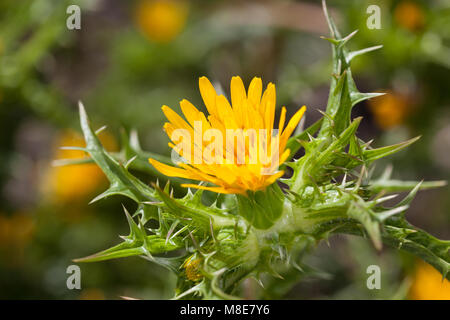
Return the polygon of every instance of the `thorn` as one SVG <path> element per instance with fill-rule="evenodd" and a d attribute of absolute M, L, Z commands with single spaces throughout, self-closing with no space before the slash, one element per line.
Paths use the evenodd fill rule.
<path fill-rule="evenodd" d="M 298 264 L 296 261 L 292 261 L 292 263 L 291 263 L 294 268 L 301 272 L 304 272 L 304 269 L 299 265 Z"/>
<path fill-rule="evenodd" d="M 386 168 L 381 177 L 380 176 L 380 180 L 389 180 L 389 178 L 390 178 L 393 171 L 393 165 L 391 164 L 389 164 Z"/>
<path fill-rule="evenodd" d="M 179 230 L 170 237 L 169 241 L 171 240 L 179 234 L 183 232 L 187 229 L 188 229 L 188 226 L 185 226 Z"/>
<path fill-rule="evenodd" d="M 164 187 L 164 192 L 166 192 L 166 194 L 169 190 L 170 192 L 170 180 L 167 180 L 166 185 Z"/>
<path fill-rule="evenodd" d="M 170 237 L 173 232 L 178 224 L 179 222 L 179 220 L 176 220 L 171 226 L 167 234 L 165 244 L 166 246 L 168 242 L 171 238 Z"/>
<path fill-rule="evenodd" d="M 165 202 L 150 201 L 144 201 L 146 202 L 141 202 L 142 204 L 149 205 L 154 205 L 156 206 L 165 204 L 163 203 Z"/>
<path fill-rule="evenodd" d="M 378 46 L 369 47 L 361 50 L 349 52 L 346 58 L 346 62 L 348 63 L 354 58 L 357 56 L 377 50 L 382 48 L 384 46 L 382 45 L 376 45 Z"/>
<path fill-rule="evenodd" d="M 356 30 L 350 33 L 350 34 L 343 38 L 342 39 L 341 46 L 345 44 L 347 42 L 357 33 L 358 33 L 359 30 Z"/>
<path fill-rule="evenodd" d="M 155 261 L 154 256 L 153 258 L 152 254 L 143 246 L 141 247 L 145 254 L 148 259 L 148 260 L 153 261 Z M 144 241 L 146 241 L 145 238 Z"/>
<path fill-rule="evenodd" d="M 295 136 L 303 132 L 304 130 L 306 116 L 303 116 L 300 121 L 300 122 L 297 127 L 294 134 Z"/>
<path fill-rule="evenodd" d="M 105 125 L 101 127 L 95 131 L 96 136 L 97 135 L 106 129 L 108 127 Z"/>
<path fill-rule="evenodd" d="M 363 175 L 364 175 L 366 171 L 366 167 L 367 166 L 363 165 L 356 184 L 354 189 L 355 191 L 359 190 L 360 187 L 363 179 Z"/>
<path fill-rule="evenodd" d="M 330 26 L 330 28 L 331 34 L 333 38 L 335 37 L 335 33 L 333 29 L 332 27 L 331 29 L 331 23 L 330 18 L 327 7 L 326 2 L 325 0 L 322 0 L 322 5 L 323 11 L 329 26 Z"/>
<path fill-rule="evenodd" d="M 374 139 L 372 139 L 370 140 L 362 145 L 361 144 L 361 148 L 365 149 L 366 148 L 371 147 L 369 146 L 373 143 Z"/>
<path fill-rule="evenodd" d="M 129 165 L 135 160 L 136 160 L 138 156 L 136 155 L 130 159 L 126 162 L 124 167 L 128 170 Z"/>
<path fill-rule="evenodd" d="M 256 277 L 256 276 L 251 277 L 264 289 L 265 289 L 264 285 L 261 279 Z"/>
<path fill-rule="evenodd" d="M 195 238 L 191 232 L 192 231 L 189 231 L 189 235 L 193 243 L 194 247 L 197 247 L 195 248 L 199 251 L 201 251 L 201 248 L 199 247 L 197 242 Z"/>
<path fill-rule="evenodd" d="M 319 109 L 317 109 L 319 113 L 320 113 L 330 121 L 332 127 L 334 127 L 335 126 L 334 119 L 327 113 Z"/>
<path fill-rule="evenodd" d="M 61 150 L 72 150 L 88 152 L 88 151 L 85 147 L 73 146 L 62 146 L 58 148 Z"/>
<path fill-rule="evenodd" d="M 80 99 L 78 102 L 79 111 L 82 116 L 86 118 L 87 118 L 87 116 L 85 108 L 82 102 L 81 101 Z"/>
<path fill-rule="evenodd" d="M 373 199 L 372 201 L 376 202 L 378 200 L 387 193 L 385 192 L 387 191 L 383 190 L 377 194 Z"/>
<path fill-rule="evenodd" d="M 347 175 L 347 171 L 346 173 L 345 171 L 344 176 L 342 180 L 341 186 L 344 187 L 345 187 L 346 183 Z"/>
<path fill-rule="evenodd" d="M 212 238 L 214 242 L 215 244 L 216 242 L 216 240 L 214 235 L 213 222 L 211 217 L 209 217 L 210 225 L 210 230 Z"/>
<path fill-rule="evenodd" d="M 136 151 L 140 151 L 141 149 L 140 145 L 137 131 L 133 129 L 133 130 L 130 131 L 129 142 L 130 146 Z"/>
<path fill-rule="evenodd" d="M 125 300 L 142 300 L 140 299 L 131 297 L 123 296 L 118 296 L 121 298 Z"/>

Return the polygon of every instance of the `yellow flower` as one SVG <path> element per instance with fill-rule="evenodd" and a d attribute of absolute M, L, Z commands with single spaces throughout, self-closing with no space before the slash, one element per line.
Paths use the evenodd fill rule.
<path fill-rule="evenodd" d="M 180 105 L 187 122 L 166 105 L 161 108 L 169 121 L 163 127 L 171 140 L 175 143 L 180 137 L 176 129 L 183 129 L 190 137 L 194 137 L 190 152 L 180 148 L 179 145 L 169 144 L 184 160 L 189 159 L 188 163 L 178 162 L 179 168 L 163 164 L 153 159 L 149 159 L 150 163 L 158 170 L 166 176 L 183 178 L 209 182 L 216 186 L 211 187 L 193 184 L 184 184 L 183 186 L 213 191 L 219 193 L 247 194 L 247 191 L 256 191 L 263 190 L 283 175 L 283 171 L 277 171 L 279 166 L 289 157 L 290 150 L 285 148 L 289 137 L 297 126 L 307 107 L 301 107 L 284 128 L 286 113 L 286 107 L 282 108 L 277 133 L 273 133 L 275 117 L 276 91 L 274 83 L 269 83 L 264 93 L 261 79 L 256 77 L 252 80 L 247 93 L 240 77 L 233 77 L 231 81 L 231 105 L 225 96 L 217 94 L 213 86 L 206 77 L 201 77 L 199 81 L 200 92 L 209 114 L 207 117 L 187 100 L 181 100 Z M 217 141 L 218 135 L 215 135 L 214 145 L 219 147 L 209 154 L 212 143 L 205 142 L 207 133 L 211 131 L 223 137 L 227 136 L 226 141 Z M 237 135 L 228 139 L 230 131 Z M 194 138 L 199 135 L 200 142 Z M 235 136 L 238 141 L 235 147 Z"/>
<path fill-rule="evenodd" d="M 415 273 L 412 286 L 411 287 L 409 295 L 410 299 L 417 300 L 450 300 L 450 281 L 443 279 L 441 274 L 435 269 L 431 266 L 425 262 L 419 261 Z"/>
<path fill-rule="evenodd" d="M 405 95 L 393 92 L 386 92 L 385 96 L 381 96 L 374 99 L 369 100 L 369 106 L 371 111 L 374 116 L 375 121 L 378 126 L 382 129 L 386 130 L 392 128 L 401 124 L 406 120 L 407 116 L 411 113 L 413 106 Z"/>
<path fill-rule="evenodd" d="M 9 217 L 0 213 L 0 256 L 2 255 L 8 257 L 4 262 L 11 266 L 17 265 L 22 263 L 24 258 L 25 250 L 28 244 L 32 240 L 35 230 L 35 222 L 30 214 L 23 213 L 15 213 Z"/>
<path fill-rule="evenodd" d="M 44 178 L 43 184 L 44 192 L 48 195 L 55 201 L 65 203 L 75 202 L 79 200 L 84 200 L 88 196 L 92 195 L 106 180 L 100 168 L 95 164 L 79 164 L 75 165 L 69 165 L 65 166 L 51 167 Z M 72 131 L 67 131 L 62 133 L 58 140 L 56 145 L 58 149 L 56 150 L 54 159 L 80 159 L 88 157 L 85 152 L 77 150 L 63 150 L 59 147 L 72 146 L 84 147 L 85 143 L 82 136 Z M 102 133 L 100 138 L 108 150 L 116 149 L 115 140 L 109 135 Z"/>
<path fill-rule="evenodd" d="M 411 1 L 404 1 L 397 5 L 394 12 L 394 16 L 397 23 L 403 27 L 411 31 L 415 31 L 423 27 L 425 20 L 423 12 L 419 6 L 415 3 Z"/>
<path fill-rule="evenodd" d="M 183 266 L 185 269 L 186 277 L 190 280 L 195 282 L 200 280 L 204 277 L 203 276 L 200 270 L 200 265 L 202 261 L 199 258 L 195 259 L 193 255 L 184 262 Z"/>
<path fill-rule="evenodd" d="M 188 8 L 186 3 L 184 1 L 170 0 L 142 0 L 137 4 L 135 19 L 141 31 L 151 40 L 159 42 L 169 42 L 181 32 L 186 22 Z"/>
<path fill-rule="evenodd" d="M 28 214 L 20 213 L 16 213 L 10 217 L 0 214 L 0 246 L 6 248 L 13 249 L 22 248 L 28 243 L 31 238 L 33 234 L 35 225 L 32 217 Z"/>
<path fill-rule="evenodd" d="M 81 293 L 79 299 L 82 300 L 105 300 L 105 296 L 103 291 L 99 289 L 94 288 L 90 288 L 88 289 L 84 289 Z"/>

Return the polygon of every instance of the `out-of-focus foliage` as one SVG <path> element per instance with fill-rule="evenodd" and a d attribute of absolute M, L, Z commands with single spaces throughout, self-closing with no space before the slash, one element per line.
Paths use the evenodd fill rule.
<path fill-rule="evenodd" d="M 317 38 L 328 33 L 317 1 L 167 1 L 106 1 L 2 0 L 0 4 L 0 298 L 117 298 L 122 295 L 146 298 L 169 298 L 175 282 L 162 268 L 152 267 L 138 258 L 82 266 L 82 291 L 66 289 L 66 269 L 73 259 L 112 245 L 110 241 L 118 230 L 126 234 L 123 212 L 117 210 L 119 201 L 131 206 L 124 198 L 87 206 L 87 202 L 102 190 L 103 175 L 93 167 L 51 168 L 52 161 L 68 154 L 67 150 L 55 152 L 55 145 L 65 144 L 65 134 L 77 129 L 76 102 L 81 99 L 88 107 L 94 124 L 106 124 L 111 128 L 138 129 L 145 150 L 168 153 L 167 142 L 161 128 L 162 119 L 161 104 L 175 105 L 186 96 L 199 106 L 200 96 L 195 90 L 198 77 L 206 75 L 227 92 L 228 78 L 239 73 L 246 83 L 255 75 L 277 83 L 278 105 L 286 104 L 291 115 L 298 104 L 307 104 L 310 111 L 305 125 L 313 123 L 321 114 L 314 115 L 313 108 L 324 110 L 330 71 L 328 43 Z M 351 43 L 352 49 L 382 44 L 384 49 L 355 59 L 352 71 L 361 91 L 376 89 L 391 94 L 359 107 L 355 114 L 366 117 L 359 131 L 363 137 L 377 137 L 376 142 L 384 146 L 422 134 L 421 142 L 391 158 L 398 178 L 411 179 L 419 176 L 431 180 L 450 178 L 450 89 L 450 8 L 447 0 L 386 0 L 381 3 L 381 29 L 368 30 L 366 9 L 373 1 L 337 0 L 328 2 L 345 34 L 358 28 L 359 32 Z M 331 249 L 323 248 L 327 258 L 334 257 L 334 265 L 312 256 L 313 264 L 327 272 L 282 293 L 278 297 L 418 298 L 407 294 L 410 284 L 427 281 L 414 270 L 415 261 L 386 249 L 381 255 L 373 254 L 372 248 L 342 240 L 331 242 Z M 450 210 L 449 188 L 419 194 L 408 214 L 411 221 L 442 238 L 449 238 Z M 383 269 L 383 292 L 379 293 L 367 290 L 365 269 L 372 264 L 379 264 Z M 82 30 L 67 30 L 66 24 L 68 4 L 78 4 L 82 10 Z M 118 142 L 120 133 L 107 129 L 103 134 Z M 257 283 L 249 283 L 249 288 L 257 292 Z M 351 256 L 342 248 L 352 246 Z"/>

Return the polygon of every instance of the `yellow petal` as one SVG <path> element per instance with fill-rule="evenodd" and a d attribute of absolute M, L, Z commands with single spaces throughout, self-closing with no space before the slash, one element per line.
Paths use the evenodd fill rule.
<path fill-rule="evenodd" d="M 255 108 L 259 108 L 260 103 L 261 99 L 262 89 L 262 82 L 261 78 L 258 77 L 254 77 L 250 84 L 248 91 L 248 100 L 250 100 Z"/>
<path fill-rule="evenodd" d="M 276 91 L 275 86 L 273 83 L 269 83 L 265 91 L 261 100 L 260 109 L 259 111 L 263 118 L 265 118 L 265 115 L 266 107 L 269 101 L 270 101 L 271 104 L 276 105 Z"/>
<path fill-rule="evenodd" d="M 167 165 L 160 162 L 156 160 L 149 158 L 149 162 L 160 172 L 165 175 L 171 177 L 177 177 L 189 179 L 192 179 L 192 177 L 186 170 Z"/>
<path fill-rule="evenodd" d="M 191 103 L 188 100 L 184 99 L 180 102 L 180 106 L 183 113 L 185 117 L 188 121 L 191 126 L 194 127 L 194 122 L 197 121 L 201 121 L 200 115 L 198 114 L 202 113 Z"/>
<path fill-rule="evenodd" d="M 205 77 L 201 77 L 199 80 L 199 86 L 201 95 L 209 114 L 213 115 L 217 115 L 218 114 L 216 108 L 216 97 L 217 95 L 215 90 L 213 86 L 209 80 Z"/>
<path fill-rule="evenodd" d="M 167 118 L 176 128 L 191 129 L 193 128 L 184 120 L 174 111 L 169 107 L 166 105 L 165 104 L 162 108 L 162 110 Z"/>
<path fill-rule="evenodd" d="M 234 123 L 234 114 L 230 104 L 225 96 L 221 95 L 220 96 L 216 96 L 216 104 L 218 112 L 218 115 L 221 120 L 222 124 L 224 121 L 224 119 L 228 119 L 233 121 Z M 234 128 L 238 128 L 236 123 Z"/>
<path fill-rule="evenodd" d="M 281 137 L 280 146 L 284 146 L 287 141 L 287 140 L 295 129 L 303 116 L 306 110 L 306 106 L 302 106 L 290 120 L 288 124 L 283 132 Z"/>
<path fill-rule="evenodd" d="M 283 105 L 281 112 L 279 123 L 279 132 L 280 136 L 283 131 L 284 123 L 285 123 L 286 113 L 286 109 Z"/>
<path fill-rule="evenodd" d="M 291 152 L 291 150 L 290 149 L 286 149 L 281 156 L 279 160 L 279 165 L 283 164 L 287 159 L 289 156 Z"/>
<path fill-rule="evenodd" d="M 209 187 L 201 185 L 191 184 L 182 184 L 181 186 L 186 188 L 190 188 L 201 189 L 210 191 L 218 193 L 229 194 L 233 194 L 242 193 L 243 191 L 239 189 L 235 189 L 222 187 Z"/>
<path fill-rule="evenodd" d="M 264 117 L 265 123 L 265 127 L 267 130 L 271 130 L 274 126 L 275 110 L 275 99 L 270 99 L 270 97 L 268 98 L 266 102 L 264 108 L 264 113 L 265 111 Z"/>
<path fill-rule="evenodd" d="M 284 171 L 281 171 L 269 177 L 266 181 L 266 186 L 270 185 L 276 181 L 277 180 L 284 175 Z"/>
<path fill-rule="evenodd" d="M 238 76 L 234 76 L 236 77 L 232 77 L 231 84 L 230 83 L 231 98 L 233 110 L 234 111 L 237 124 L 240 126 L 242 125 L 243 121 L 242 113 L 243 103 L 246 99 L 246 94 L 244 85 L 241 78 Z"/>

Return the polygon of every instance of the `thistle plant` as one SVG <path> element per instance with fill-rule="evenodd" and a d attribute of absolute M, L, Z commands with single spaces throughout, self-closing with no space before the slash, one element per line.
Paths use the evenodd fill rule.
<path fill-rule="evenodd" d="M 450 259 L 450 241 L 439 240 L 407 222 L 404 215 L 418 190 L 445 185 L 443 181 L 429 182 L 391 180 L 389 167 L 380 177 L 373 177 L 373 162 L 398 152 L 415 142 L 416 138 L 394 145 L 377 148 L 357 137 L 357 131 L 362 118 L 351 119 L 351 110 L 356 104 L 381 94 L 359 92 L 352 77 L 350 65 L 352 60 L 381 46 L 352 51 L 347 50 L 347 44 L 356 32 L 342 38 L 324 4 L 324 12 L 332 35 L 324 40 L 331 42 L 333 67 L 328 102 L 322 118 L 303 131 L 296 129 L 305 111 L 304 106 L 287 122 L 286 109 L 282 108 L 277 131 L 257 137 L 249 133 L 254 129 L 274 129 L 276 86 L 269 84 L 263 94 L 261 78 L 254 78 L 247 91 L 239 76 L 231 80 L 231 103 L 216 91 L 206 78 L 200 78 L 200 92 L 208 112 L 207 116 L 186 100 L 180 102 L 185 119 L 165 105 L 162 109 L 169 121 L 164 128 L 173 143 L 169 143 L 179 160 L 174 165 L 169 159 L 142 150 L 135 133 L 124 137 L 122 151 L 118 153 L 106 153 L 90 123 L 84 108 L 80 103 L 81 126 L 87 145 L 83 149 L 103 171 L 110 182 L 110 187 L 93 201 L 116 195 L 128 197 L 138 204 L 133 215 L 124 208 L 130 231 L 121 243 L 111 248 L 75 261 L 92 262 L 134 256 L 139 256 L 171 270 L 178 278 L 174 299 L 232 299 L 237 297 L 243 280 L 269 274 L 282 283 L 284 274 L 309 271 L 302 258 L 321 242 L 336 234 L 350 234 L 368 238 L 379 251 L 384 244 L 417 255 L 449 279 Z M 231 144 L 227 142 L 206 156 L 203 149 L 209 144 L 194 139 L 180 147 L 175 136 L 178 129 L 188 135 L 202 137 L 209 128 L 223 134 L 229 129 L 237 130 L 244 143 Z M 144 183 L 130 172 L 142 171 L 167 180 L 166 185 L 156 182 Z M 265 161 L 251 159 L 256 149 L 273 152 Z M 407 195 L 394 206 L 386 207 L 385 202 L 396 197 L 396 193 L 407 191 Z M 185 197 L 174 197 L 173 187 L 186 189 Z M 212 205 L 206 205 L 205 197 L 214 197 Z M 303 156 L 294 158 L 301 147 L 305 150 Z"/>

